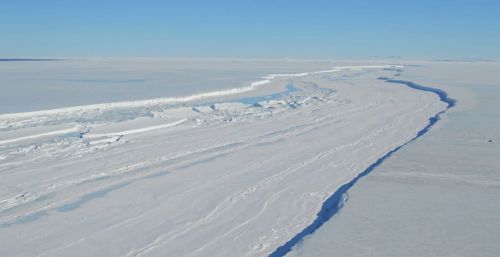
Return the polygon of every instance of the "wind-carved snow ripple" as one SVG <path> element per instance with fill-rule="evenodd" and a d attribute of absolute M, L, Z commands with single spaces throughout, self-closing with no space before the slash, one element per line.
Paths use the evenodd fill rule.
<path fill-rule="evenodd" d="M 157 173 L 166 173 L 162 171 L 158 172 L 155 168 L 162 167 L 162 170 L 169 169 L 182 169 L 216 159 L 249 147 L 258 147 L 266 144 L 275 143 L 288 137 L 311 132 L 320 127 L 318 123 L 328 124 L 338 122 L 342 116 L 348 115 L 351 111 L 319 118 L 307 123 L 260 135 L 256 135 L 238 142 L 231 142 L 194 149 L 186 152 L 130 164 L 114 169 L 54 184 L 40 192 L 28 192 L 0 201 L 0 212 L 2 212 L 43 199 L 58 191 L 91 182 L 114 179 L 103 187 L 94 188 L 92 192 L 84 192 L 72 198 L 80 198 L 73 202 L 67 199 L 52 203 L 41 208 L 32 209 L 29 213 L 21 217 L 4 217 L 7 221 L 0 225 L 4 227 L 33 221 L 48 215 L 54 210 L 61 210 L 70 211 L 103 194 L 98 192 L 110 192 L 109 189 L 119 189 L 137 180 L 141 180 L 148 176 L 153 176 Z M 308 88 L 307 92 L 302 92 L 301 97 L 291 95 L 279 101 L 273 111 L 290 109 L 289 102 L 296 102 L 298 106 L 314 106 L 320 104 L 340 104 L 333 101 L 334 91 L 313 85 Z M 263 118 L 254 114 L 269 112 L 264 108 L 251 107 L 249 112 L 243 115 L 242 121 L 248 121 L 252 118 Z M 211 120 L 221 123 L 222 119 L 216 117 L 230 115 L 226 112 L 215 112 L 206 116 Z M 144 169 L 153 170 L 148 172 Z"/>
<path fill-rule="evenodd" d="M 414 89 L 433 93 L 437 95 L 441 101 L 447 104 L 446 108 L 428 119 L 428 124 L 422 129 L 418 131 L 417 135 L 405 143 L 393 149 L 378 159 L 355 177 L 355 178 L 339 187 L 333 194 L 324 201 L 319 212 L 317 213 L 316 218 L 313 222 L 270 254 L 269 257 L 280 257 L 284 256 L 292 250 L 292 248 L 302 241 L 307 236 L 312 234 L 326 222 L 328 221 L 340 211 L 348 199 L 348 190 L 354 186 L 359 180 L 370 173 L 396 152 L 411 142 L 414 141 L 428 132 L 432 126 L 438 122 L 442 114 L 443 114 L 449 109 L 455 106 L 456 100 L 449 97 L 447 93 L 443 90 L 436 88 L 419 85 L 414 82 L 384 77 L 380 77 L 379 79 L 389 83 L 401 84 Z"/>
<path fill-rule="evenodd" d="M 393 126 L 394 124 L 390 123 L 353 142 L 332 148 L 314 155 L 307 159 L 293 164 L 287 168 L 280 171 L 255 183 L 255 184 L 234 193 L 225 198 L 204 216 L 191 222 L 188 226 L 178 230 L 171 230 L 167 233 L 160 235 L 143 247 L 130 252 L 127 257 L 136 256 L 140 256 L 154 249 L 161 244 L 182 236 L 220 217 L 232 209 L 234 205 L 246 199 L 251 195 L 260 191 L 291 176 L 300 170 L 305 168 L 317 162 L 325 159 L 335 154 L 340 150 L 347 147 L 352 147 L 369 143 L 371 138 Z M 316 119 L 310 123 L 298 125 L 268 133 L 248 141 L 253 143 L 248 146 L 256 146 L 260 145 L 262 141 L 271 142 L 278 142 L 279 140 L 306 134 L 320 128 L 340 122 L 341 118 L 354 112 L 360 112 L 370 107 L 363 107 L 365 108 L 351 109 L 346 112 L 342 112 Z M 212 238 L 197 250 L 194 253 L 212 245 L 245 226 L 259 217 L 274 200 L 279 198 L 280 191 L 273 194 L 272 198 L 266 200 L 263 204 L 263 206 L 256 215 L 225 232 Z M 184 192 L 188 194 L 189 190 Z"/>

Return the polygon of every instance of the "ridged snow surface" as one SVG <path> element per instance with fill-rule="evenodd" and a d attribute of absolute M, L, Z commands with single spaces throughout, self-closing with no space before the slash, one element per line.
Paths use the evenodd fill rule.
<path fill-rule="evenodd" d="M 395 75 L 394 66 L 337 67 L 322 71 L 269 75 L 246 87 L 198 94 L 184 97 L 123 102 L 0 115 L 0 256 L 232 256 L 267 256 L 313 222 L 324 201 L 342 185 L 350 181 L 388 152 L 414 138 L 428 123 L 428 119 L 447 107 L 435 94 L 378 79 Z"/>

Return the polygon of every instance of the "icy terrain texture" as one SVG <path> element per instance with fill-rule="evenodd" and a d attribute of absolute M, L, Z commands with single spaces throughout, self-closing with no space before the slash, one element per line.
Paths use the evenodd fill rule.
<path fill-rule="evenodd" d="M 500 135 L 500 115 L 498 107 L 500 96 L 500 80 L 497 74 L 500 69 L 500 62 L 465 62 L 449 61 L 445 62 L 415 62 L 415 66 L 405 68 L 395 80 L 408 80 L 421 85 L 434 85 L 444 90 L 457 101 L 455 106 L 441 115 L 441 120 L 421 138 L 407 145 L 378 167 L 373 173 L 361 180 L 348 193 L 348 200 L 341 212 L 294 248 L 287 256 L 306 256 L 311 257 L 334 256 L 369 256 L 373 257 L 412 256 L 495 257 L 500 255 L 500 218 Z"/>
<path fill-rule="evenodd" d="M 314 221 L 324 202 L 341 186 L 351 181 L 387 153 L 411 140 L 428 125 L 430 118 L 447 108 L 436 94 L 382 81 L 378 77 L 392 77 L 395 73 L 390 64 L 353 67 L 338 67 L 312 72 L 266 75 L 252 83 L 233 89 L 207 91 L 194 94 L 148 100 L 99 103 L 24 113 L 0 114 L 0 256 L 267 256 Z"/>

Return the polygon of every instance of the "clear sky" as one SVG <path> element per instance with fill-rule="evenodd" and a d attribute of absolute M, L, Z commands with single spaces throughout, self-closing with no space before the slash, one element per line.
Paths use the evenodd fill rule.
<path fill-rule="evenodd" d="M 354 58 L 399 56 L 411 58 L 458 58 L 463 57 L 500 58 L 500 0 L 366 0 L 362 1 L 352 0 L 287 0 L 206 0 L 202 1 L 186 0 L 159 1 L 147 0 L 0 0 L 0 58 L 13 57 L 238 57 L 275 58 Z"/>

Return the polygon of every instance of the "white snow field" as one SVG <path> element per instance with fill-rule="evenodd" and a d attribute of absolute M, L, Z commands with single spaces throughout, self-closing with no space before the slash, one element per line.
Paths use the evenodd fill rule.
<path fill-rule="evenodd" d="M 2 92 L 0 96 L 0 114 L 34 111 L 74 106 L 114 102 L 182 97 L 203 93 L 238 88 L 248 88 L 255 79 L 271 73 L 297 73 L 306 70 L 319 70 L 335 65 L 330 61 L 303 61 L 293 60 L 285 61 L 269 60 L 215 59 L 167 59 L 163 58 L 155 59 L 148 58 L 142 59 L 112 59 L 106 58 L 94 59 L 71 59 L 44 61 L 0 61 L 0 88 Z"/>
<path fill-rule="evenodd" d="M 402 256 L 477 257 L 500 257 L 500 170 L 500 116 L 498 104 L 500 97 L 500 62 L 451 62 L 420 62 L 418 67 L 405 68 L 399 77 L 423 85 L 435 86 L 445 90 L 457 101 L 456 106 L 442 115 L 442 119 L 426 135 L 407 145 L 353 187 L 343 208 L 338 214 L 295 248 L 288 256 L 306 256 L 310 257 L 343 256 L 398 257 Z"/>
<path fill-rule="evenodd" d="M 446 109 L 446 105 L 435 93 L 414 89 L 402 84 L 384 82 L 379 77 L 393 78 L 398 69 L 408 70 L 413 67 L 374 64 L 352 67 L 326 67 L 313 69 L 289 74 L 266 75 L 238 87 L 196 92 L 195 96 L 177 95 L 160 98 L 108 103 L 96 102 L 74 106 L 62 104 L 51 110 L 26 109 L 27 113 L 5 113 L 0 115 L 0 256 L 258 256 L 268 256 L 312 223 L 328 197 L 390 151 L 410 141 L 429 124 L 429 118 Z"/>

